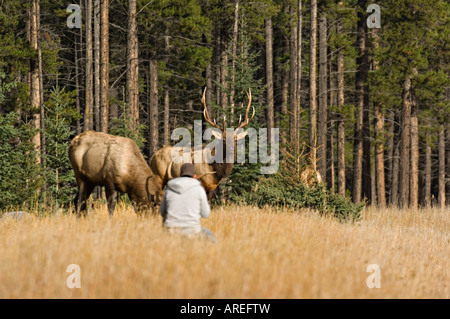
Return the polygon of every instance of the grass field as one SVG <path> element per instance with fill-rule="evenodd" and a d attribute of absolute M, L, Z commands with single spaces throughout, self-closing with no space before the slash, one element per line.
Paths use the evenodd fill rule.
<path fill-rule="evenodd" d="M 219 240 L 215 244 L 168 234 L 161 228 L 161 216 L 138 218 L 131 208 L 117 206 L 113 219 L 108 218 L 106 207 L 99 206 L 92 210 L 86 219 L 78 219 L 71 215 L 57 214 L 47 217 L 27 216 L 19 220 L 9 218 L 0 220 L 0 298 L 450 298 L 450 210 L 429 209 L 412 211 L 392 209 L 378 210 L 369 208 L 364 212 L 362 221 L 354 224 L 345 224 L 310 211 L 299 211 L 260 209 L 249 207 L 235 207 L 215 208 L 208 219 L 202 220 L 202 225 L 212 231 Z M 81 288 L 68 288 L 67 279 L 72 273 L 66 270 L 70 264 L 79 264 Z M 380 288 L 369 288 L 365 281 L 373 274 L 366 269 L 372 263 L 380 266 Z"/>

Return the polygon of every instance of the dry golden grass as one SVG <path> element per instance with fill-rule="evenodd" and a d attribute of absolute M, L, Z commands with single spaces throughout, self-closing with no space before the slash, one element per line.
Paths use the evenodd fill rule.
<path fill-rule="evenodd" d="M 433 209 L 421 210 L 367 209 L 361 222 L 354 224 L 344 224 L 309 211 L 265 210 L 249 207 L 228 207 L 214 209 L 209 219 L 202 220 L 202 224 L 214 232 L 218 239 L 215 244 L 168 234 L 162 230 L 160 216 L 138 218 L 130 208 L 119 205 L 113 219 L 108 219 L 106 207 L 98 207 L 85 219 L 78 219 L 71 215 L 58 214 L 47 217 L 28 216 L 20 220 L 8 219 L 0 220 L 0 298 L 450 298 L 449 246 L 450 242 L 450 212 Z M 79 264 L 81 271 L 81 288 L 68 289 L 66 282 L 69 274 L 66 270 L 69 264 Z M 367 288 L 368 264 L 378 264 L 381 268 L 381 288 Z"/>

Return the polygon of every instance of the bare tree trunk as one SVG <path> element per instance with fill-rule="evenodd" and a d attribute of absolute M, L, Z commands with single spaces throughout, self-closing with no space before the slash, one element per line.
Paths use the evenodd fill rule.
<path fill-rule="evenodd" d="M 344 196 L 346 187 L 345 174 L 345 127 L 343 117 L 341 113 L 337 113 L 337 149 L 338 193 L 339 194 Z M 343 105 L 345 104 L 345 100 L 344 87 L 345 82 L 344 75 L 344 57 L 342 48 L 340 48 L 337 53 L 337 75 L 338 97 L 337 103 L 339 112 L 342 112 Z M 342 22 L 338 20 L 337 25 L 337 33 L 342 35 Z"/>
<path fill-rule="evenodd" d="M 364 97 L 363 120 L 362 134 L 363 136 L 363 166 L 362 179 L 363 183 L 362 186 L 363 196 L 370 205 L 372 202 L 372 189 L 373 183 L 372 176 L 371 153 L 371 144 L 370 123 L 371 125 L 370 116 L 369 91 L 369 86 L 367 81 L 365 86 L 364 84 Z M 366 59 L 367 63 L 367 75 L 368 73 L 368 53 Z"/>
<path fill-rule="evenodd" d="M 400 155 L 399 147 L 400 141 L 400 122 L 399 118 L 400 116 L 397 111 L 394 117 L 394 126 L 393 133 L 394 131 L 393 150 L 393 159 L 391 175 L 391 185 L 390 200 L 390 204 L 394 206 L 398 206 L 399 202 L 399 177 Z"/>
<path fill-rule="evenodd" d="M 418 109 L 417 100 L 414 100 L 412 104 L 411 121 L 411 133 L 411 164 L 410 187 L 410 204 L 411 208 L 418 208 L 419 196 L 419 185 L 418 181 L 419 177 L 419 138 L 418 115 Z"/>
<path fill-rule="evenodd" d="M 439 128 L 438 143 L 438 196 L 439 206 L 441 209 L 445 208 L 445 152 L 445 129 L 444 124 L 440 124 Z"/>
<path fill-rule="evenodd" d="M 170 145 L 170 105 L 169 86 L 167 82 L 164 86 L 164 119 L 163 123 L 164 127 L 164 137 L 163 135 L 164 142 L 163 140 L 164 145 Z"/>
<path fill-rule="evenodd" d="M 41 132 L 40 136 L 41 140 L 41 148 L 40 150 L 42 158 L 41 159 L 43 165 L 45 166 L 46 143 L 45 124 L 45 116 L 44 97 L 43 74 L 42 54 L 40 44 L 38 47 L 38 59 L 39 81 L 39 85 L 40 93 L 39 91 L 40 101 L 40 126 Z"/>
<path fill-rule="evenodd" d="M 80 64 L 78 54 L 79 56 L 78 49 L 78 45 L 76 41 L 75 39 L 75 77 L 76 97 L 76 101 L 75 99 L 77 114 L 81 114 L 81 110 L 80 93 L 80 78 L 79 80 L 80 75 L 79 68 Z M 82 130 L 81 129 L 81 124 L 80 119 L 76 119 L 76 133 L 77 135 L 81 134 Z"/>
<path fill-rule="evenodd" d="M 239 16 L 239 0 L 235 0 L 234 19 L 232 41 L 231 46 L 232 44 L 231 70 L 231 74 L 230 97 L 230 111 L 232 115 L 230 121 L 233 122 L 233 117 L 235 106 L 235 67 L 237 55 L 238 30 Z"/>
<path fill-rule="evenodd" d="M 423 200 L 424 204 L 427 208 L 431 206 L 431 165 L 432 167 L 431 158 L 431 146 L 429 140 L 429 133 L 427 133 L 427 136 L 425 148 L 425 170 L 424 187 Z"/>
<path fill-rule="evenodd" d="M 148 111 L 149 117 L 149 157 L 158 149 L 159 133 L 158 108 L 158 69 L 157 60 L 151 57 L 149 65 L 149 85 L 148 89 L 149 99 Z"/>
<path fill-rule="evenodd" d="M 170 145 L 170 107 L 169 84 L 169 79 L 167 79 L 164 85 L 164 119 L 163 123 L 164 127 L 164 132 L 163 141 L 164 145 Z M 165 34 L 165 57 L 166 55 L 165 61 L 167 66 L 170 47 L 170 42 L 169 29 L 166 25 Z M 207 68 L 207 73 L 207 78 L 211 76 L 211 65 L 209 64 Z M 208 88 L 207 92 L 211 95 L 210 89 L 212 88 Z M 209 67 L 209 73 L 208 71 Z"/>
<path fill-rule="evenodd" d="M 409 203 L 410 165 L 411 125 L 411 76 L 407 75 L 403 83 L 402 104 L 401 129 L 400 161 L 399 184 L 399 205 L 402 207 L 408 207 Z"/>
<path fill-rule="evenodd" d="M 101 63 L 100 58 L 101 54 L 100 49 L 100 39 L 101 25 L 100 21 L 101 19 L 100 14 L 101 8 L 100 4 L 100 0 L 94 0 L 93 15 L 93 63 L 94 67 L 93 76 L 93 120 L 92 127 L 95 131 L 100 132 L 101 130 L 101 107 L 100 103 L 101 99 L 101 86 L 100 65 Z M 102 192 L 103 192 L 101 187 L 96 187 L 95 193 L 97 198 L 102 198 Z"/>
<path fill-rule="evenodd" d="M 301 86 L 302 76 L 302 41 L 303 21 L 303 17 L 302 0 L 298 0 L 297 9 L 297 33 L 298 31 L 297 40 L 297 81 L 296 98 L 297 102 L 296 115 L 296 146 L 295 150 L 298 154 L 300 150 L 300 129 L 301 125 L 300 120 L 300 113 L 301 103 L 300 99 L 301 95 L 301 90 L 302 84 Z"/>
<path fill-rule="evenodd" d="M 118 103 L 117 102 L 119 99 L 119 95 L 118 88 L 116 87 L 111 87 L 110 93 L 111 97 L 111 100 L 114 101 L 110 106 L 110 110 L 109 115 L 111 119 L 117 119 L 120 117 L 119 107 Z M 116 122 L 112 122 L 110 126 L 111 131 L 112 130 L 116 128 L 118 123 Z M 123 109 L 120 110 L 121 112 Z"/>
<path fill-rule="evenodd" d="M 326 183 L 327 169 L 327 99 L 328 95 L 327 78 L 327 63 L 328 65 L 327 56 L 327 20 L 325 16 L 320 19 L 319 26 L 319 104 L 318 113 L 317 146 L 318 166 L 318 170 L 322 177 L 324 183 Z"/>
<path fill-rule="evenodd" d="M 382 111 L 382 107 L 378 101 L 374 105 L 375 111 L 375 122 L 374 126 L 375 142 L 375 168 L 376 190 L 377 203 L 380 208 L 384 208 L 386 205 L 385 180 L 384 161 L 384 139 L 383 132 L 384 120 L 384 116 Z"/>
<path fill-rule="evenodd" d="M 386 205 L 385 176 L 384 157 L 384 145 L 385 139 L 383 130 L 384 128 L 384 115 L 382 106 L 380 101 L 378 99 L 374 101 L 374 105 L 375 121 L 374 125 L 375 145 L 375 183 L 377 203 L 380 208 L 384 208 Z M 373 42 L 373 46 L 375 50 L 379 47 L 379 40 L 378 31 L 375 27 L 372 31 Z M 379 65 L 378 61 L 374 58 L 373 65 L 374 70 L 376 73 L 379 69 Z"/>
<path fill-rule="evenodd" d="M 93 118 L 92 114 L 93 106 L 93 56 L 92 48 L 93 50 L 92 39 L 92 12 L 93 8 L 92 4 L 92 0 L 86 0 L 85 11 L 85 15 L 86 19 L 85 23 L 86 29 L 86 50 L 85 73 L 86 78 L 85 83 L 85 101 L 84 124 L 84 131 L 93 130 Z"/>
<path fill-rule="evenodd" d="M 83 31 L 81 26 L 79 30 L 75 35 L 75 41 L 74 45 L 75 49 L 75 75 L 76 97 L 76 106 L 77 114 L 82 114 L 83 105 L 82 100 L 82 96 L 81 91 L 82 93 L 83 73 L 83 66 L 82 62 L 83 58 Z M 76 121 L 76 131 L 77 135 L 81 134 L 82 130 L 81 120 L 79 117 Z M 82 7 L 82 1 L 80 1 L 80 7 Z"/>
<path fill-rule="evenodd" d="M 40 93 L 39 63 L 38 59 L 32 59 L 30 67 L 30 96 L 32 111 L 32 121 L 34 128 L 38 130 L 36 134 L 32 139 L 34 146 L 35 151 L 40 155 L 41 149 L 41 135 L 39 131 L 41 123 L 40 110 L 41 106 Z M 39 13 L 40 9 L 40 0 L 33 0 L 32 3 L 30 18 L 31 19 L 30 26 L 30 37 L 31 47 L 38 53 L 38 45 L 39 23 L 40 17 Z M 41 156 L 37 155 L 37 162 L 41 164 Z"/>
<path fill-rule="evenodd" d="M 215 79 L 216 83 L 221 83 L 221 69 L 222 71 L 221 64 L 221 43 L 222 45 L 221 36 L 221 32 L 219 23 L 216 23 L 214 29 L 214 35 L 215 47 L 214 51 L 215 55 Z M 221 105 L 221 90 L 220 85 L 216 85 L 216 103 L 217 105 Z"/>
<path fill-rule="evenodd" d="M 386 179 L 385 189 L 386 195 L 386 203 L 391 202 L 392 184 L 393 165 L 394 143 L 394 127 L 395 125 L 394 120 L 395 120 L 394 116 L 394 112 L 388 113 L 386 122 L 384 125 L 387 133 L 386 150 L 385 155 L 386 167 L 385 171 Z"/>
<path fill-rule="evenodd" d="M 317 122 L 317 112 L 316 89 L 316 57 L 317 35 L 317 0 L 311 0 L 311 22 L 310 45 L 310 99 L 309 122 L 309 134 L 310 158 L 310 162 L 314 171 L 316 171 L 316 156 Z"/>
<path fill-rule="evenodd" d="M 228 91 L 227 93 L 228 85 L 228 55 L 226 49 L 226 45 L 222 45 L 221 58 L 221 67 L 220 78 L 220 82 L 223 88 L 221 91 L 221 105 L 223 110 L 228 110 Z"/>
<path fill-rule="evenodd" d="M 281 119 L 286 121 L 288 114 L 288 107 L 289 85 L 289 70 L 286 64 L 282 66 L 281 77 Z M 288 141 L 287 130 L 283 128 L 281 132 L 281 141 L 284 148 Z M 283 48 L 283 55 L 287 56 L 290 50 L 289 44 L 290 45 L 289 41 L 284 41 Z"/>
<path fill-rule="evenodd" d="M 100 74 L 100 0 L 94 0 L 94 78 L 94 120 L 95 124 L 94 126 L 96 131 L 101 131 L 100 106 L 101 95 Z"/>
<path fill-rule="evenodd" d="M 335 193 L 335 113 L 329 112 L 327 128 L 327 181 L 328 187 L 332 193 Z M 334 71 L 333 64 L 335 60 L 335 55 L 331 51 L 330 56 L 328 63 L 329 65 L 329 69 L 328 73 L 330 86 L 329 93 L 329 104 L 335 108 L 337 104 L 336 85 L 336 77 Z"/>
<path fill-rule="evenodd" d="M 290 15 L 291 19 L 290 26 L 291 31 L 290 40 L 290 92 L 289 96 L 290 100 L 289 113 L 289 119 L 290 141 L 291 147 L 295 154 L 297 154 L 298 145 L 297 136 L 298 100 L 297 98 L 298 94 L 297 90 L 298 86 L 298 52 L 297 47 L 298 43 L 297 39 L 298 33 L 297 22 L 295 22 L 295 12 L 291 6 L 290 11 Z"/>
<path fill-rule="evenodd" d="M 136 0 L 128 0 L 128 17 L 127 40 L 127 63 L 126 86 L 126 102 L 129 109 L 129 118 L 132 119 L 131 129 L 138 133 L 139 131 L 139 92 L 138 49 L 137 24 L 136 19 Z"/>
<path fill-rule="evenodd" d="M 274 88 L 273 83 L 274 85 L 273 76 L 273 47 L 272 36 L 273 38 L 272 29 L 272 22 L 271 18 L 265 19 L 266 43 L 266 72 L 267 94 L 267 121 L 268 137 L 270 137 L 270 133 L 274 126 Z"/>
<path fill-rule="evenodd" d="M 450 203 L 450 121 L 447 121 L 446 134 L 446 149 L 445 153 L 446 163 L 446 197 L 447 205 L 449 205 Z M 450 87 L 446 87 L 446 94 L 447 102 L 449 102 L 450 104 Z"/>
<path fill-rule="evenodd" d="M 43 73 L 43 65 L 41 45 L 39 43 L 37 48 L 38 52 L 38 62 L 39 84 L 39 97 L 40 119 L 40 127 L 41 131 L 40 138 L 40 145 L 41 161 L 45 168 L 46 143 L 45 124 L 45 113 L 44 96 Z M 38 5 L 36 9 L 37 13 L 37 22 L 38 38 L 40 34 L 40 5 Z"/>
<path fill-rule="evenodd" d="M 365 91 L 368 74 L 366 39 L 367 39 L 366 30 L 365 10 L 367 4 L 367 0 L 358 0 L 357 44 L 358 53 L 357 62 L 356 85 L 356 120 L 354 133 L 353 170 L 353 189 L 352 194 L 354 203 L 358 203 L 361 201 L 362 189 L 363 153 L 363 122 L 365 98 L 366 93 Z"/>
<path fill-rule="evenodd" d="M 100 42 L 101 50 L 101 63 L 100 67 L 101 79 L 101 98 L 100 102 L 101 108 L 101 128 L 103 133 L 108 133 L 109 129 L 109 0 L 101 0 L 101 44 Z"/>

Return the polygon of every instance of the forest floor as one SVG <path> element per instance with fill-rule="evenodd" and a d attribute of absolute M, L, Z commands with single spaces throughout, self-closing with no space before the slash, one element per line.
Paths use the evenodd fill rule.
<path fill-rule="evenodd" d="M 72 215 L 59 213 L 44 217 L 31 214 L 20 219 L 0 218 L 0 298 L 270 298 L 450 298 L 450 209 L 443 210 L 435 209 L 407 210 L 366 208 L 362 220 L 354 224 L 341 222 L 308 210 L 296 211 L 284 209 L 279 210 L 240 206 L 214 208 L 209 218 L 202 220 L 202 225 L 212 231 L 217 237 L 216 243 L 169 234 L 162 229 L 160 216 L 137 217 L 129 206 L 118 205 L 113 219 L 108 218 L 106 206 L 99 205 L 90 210 L 88 217 L 79 219 Z M 78 283 L 81 288 L 68 288 Z"/>

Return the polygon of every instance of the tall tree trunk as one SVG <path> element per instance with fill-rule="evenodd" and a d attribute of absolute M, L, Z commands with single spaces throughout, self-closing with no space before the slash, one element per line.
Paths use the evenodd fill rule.
<path fill-rule="evenodd" d="M 109 0 L 101 0 L 101 44 L 100 42 L 101 50 L 101 66 L 100 70 L 101 76 L 101 98 L 100 102 L 101 108 L 101 128 L 103 133 L 108 133 L 109 129 Z"/>
<path fill-rule="evenodd" d="M 374 184 L 372 178 L 371 151 L 371 139 L 370 126 L 371 122 L 369 98 L 369 85 L 366 79 L 366 85 L 364 85 L 364 96 L 363 119 L 363 125 L 362 129 L 363 141 L 363 160 L 362 183 L 363 198 L 365 198 L 369 204 L 372 203 L 372 187 Z M 366 54 L 367 68 L 367 76 L 368 74 L 368 53 Z M 367 44 L 367 36 L 366 38 L 366 46 Z"/>
<path fill-rule="evenodd" d="M 327 20 L 325 16 L 320 18 L 319 27 L 319 105 L 318 112 L 317 145 L 318 170 L 322 177 L 324 183 L 326 183 L 327 169 L 327 100 L 328 95 L 327 78 L 327 63 L 328 65 L 327 56 Z"/>
<path fill-rule="evenodd" d="M 118 119 L 121 115 L 123 108 L 120 109 L 120 112 L 119 110 L 119 106 L 117 101 L 119 101 L 119 89 L 116 87 L 111 87 L 110 92 L 111 99 L 113 102 L 110 106 L 109 115 L 111 119 Z M 112 122 L 109 128 L 112 130 L 117 128 L 118 124 L 115 120 L 114 122 Z"/>
<path fill-rule="evenodd" d="M 385 141 L 384 134 L 384 114 L 382 106 L 380 101 L 378 97 L 374 102 L 374 107 L 375 119 L 374 124 L 375 146 L 375 183 L 377 203 L 380 208 L 384 208 L 386 205 L 385 178 L 384 155 L 384 145 Z M 375 50 L 379 48 L 379 42 L 378 29 L 372 29 L 373 46 Z M 378 60 L 374 59 L 373 64 L 373 68 L 376 73 L 379 69 L 379 65 Z"/>
<path fill-rule="evenodd" d="M 220 24 L 216 22 L 214 28 L 214 37 L 215 45 L 214 49 L 215 67 L 215 80 L 217 84 L 221 83 L 221 54 L 222 50 L 221 47 L 222 43 L 221 38 L 221 29 Z M 221 90 L 220 85 L 216 85 L 216 103 L 217 105 L 221 105 Z"/>
<path fill-rule="evenodd" d="M 287 62 L 282 66 L 281 77 L 281 117 L 282 121 L 288 120 L 288 106 L 289 100 L 288 102 L 289 92 L 289 69 L 287 66 Z M 281 132 L 281 142 L 283 146 L 283 150 L 288 141 L 287 131 L 283 126 L 283 130 Z M 283 40 L 283 55 L 286 56 L 290 53 L 290 42 L 287 40 Z"/>
<path fill-rule="evenodd" d="M 297 11 L 297 31 L 298 35 L 297 36 L 297 81 L 296 98 L 297 102 L 296 113 L 296 145 L 295 150 L 298 155 L 300 148 L 300 125 L 301 127 L 300 119 L 300 111 L 301 103 L 300 99 L 301 93 L 302 69 L 302 42 L 303 20 L 303 15 L 302 0 L 298 0 Z"/>
<path fill-rule="evenodd" d="M 367 37 L 366 30 L 366 25 L 365 12 L 367 5 L 367 0 L 358 0 L 357 45 L 358 55 L 357 59 L 356 88 L 356 120 L 354 134 L 353 169 L 353 189 L 352 194 L 354 203 L 358 203 L 361 201 L 362 189 L 363 152 L 363 125 L 366 83 L 368 78 L 368 64 L 366 42 Z"/>
<path fill-rule="evenodd" d="M 398 111 L 394 116 L 394 127 L 393 156 L 393 160 L 391 174 L 391 181 L 390 204 L 393 206 L 397 206 L 399 203 L 399 178 L 400 156 L 400 150 L 399 152 L 400 144 L 400 133 L 401 129 L 400 122 L 400 115 Z"/>
<path fill-rule="evenodd" d="M 289 121 L 290 141 L 291 147 L 296 155 L 298 147 L 297 134 L 298 100 L 297 98 L 298 94 L 297 90 L 298 86 L 298 52 L 297 47 L 298 43 L 297 39 L 298 33 L 298 25 L 295 19 L 295 12 L 291 6 L 290 11 L 290 15 L 291 19 L 290 24 L 291 33 L 290 38 L 290 82 L 289 89 L 290 87 L 289 100 Z"/>
<path fill-rule="evenodd" d="M 447 121 L 446 130 L 446 149 L 445 153 L 446 163 L 446 200 L 448 206 L 450 203 L 450 121 Z M 450 103 L 450 87 L 446 87 L 446 94 L 447 102 Z"/>
<path fill-rule="evenodd" d="M 96 131 L 101 131 L 100 103 L 101 98 L 100 71 L 100 0 L 94 0 L 94 77 L 93 75 L 94 83 L 94 120 L 95 124 L 94 126 Z"/>
<path fill-rule="evenodd" d="M 164 85 L 164 119 L 163 123 L 164 127 L 164 132 L 163 141 L 164 145 L 170 145 L 170 107 L 169 84 L 169 79 L 167 79 Z M 170 42 L 169 29 L 167 25 L 165 28 L 165 62 L 167 66 L 170 48 Z M 211 69 L 211 64 L 209 64 L 207 68 L 207 79 L 209 76 L 209 81 L 211 81 L 210 77 Z M 210 97 L 211 91 L 211 86 L 207 90 Z"/>
<path fill-rule="evenodd" d="M 228 54 L 226 48 L 226 44 L 222 43 L 221 60 L 220 81 L 221 84 L 223 88 L 221 91 L 221 95 L 220 106 L 221 104 L 223 110 L 228 110 L 228 100 L 229 102 L 228 89 Z M 224 41 L 223 36 L 222 38 L 222 42 L 225 42 Z"/>
<path fill-rule="evenodd" d="M 149 121 L 149 158 L 158 149 L 159 133 L 158 108 L 158 69 L 157 60 L 151 57 L 149 64 L 149 85 L 148 89 L 149 99 L 148 107 Z"/>
<path fill-rule="evenodd" d="M 310 99 L 309 122 L 309 134 L 310 158 L 310 162 L 314 171 L 316 171 L 316 161 L 317 155 L 316 157 L 317 121 L 317 112 L 316 89 L 316 57 L 317 35 L 317 0 L 311 0 L 311 19 L 310 26 L 311 24 L 310 39 Z"/>
<path fill-rule="evenodd" d="M 36 134 L 32 139 L 34 146 L 35 151 L 40 155 L 41 149 L 41 136 L 39 131 L 41 122 L 40 111 L 41 106 L 40 93 L 39 63 L 38 59 L 32 59 L 30 67 L 30 96 L 32 111 L 32 122 L 34 127 L 38 130 Z M 39 15 L 40 7 L 40 0 L 33 0 L 32 3 L 30 18 L 30 38 L 31 46 L 38 54 L 38 41 L 39 27 L 40 13 Z M 40 163 L 41 161 L 41 157 L 37 155 L 37 162 Z"/>
<path fill-rule="evenodd" d="M 86 78 L 85 83 L 85 101 L 84 124 L 84 131 L 91 130 L 93 129 L 93 118 L 92 114 L 93 106 L 93 55 L 92 48 L 93 50 L 92 35 L 92 11 L 93 9 L 92 0 L 86 0 L 85 11 L 85 15 L 86 19 L 85 23 L 86 29 L 86 50 L 85 73 Z"/>
<path fill-rule="evenodd" d="M 395 127 L 394 119 L 395 121 L 394 114 L 396 112 L 391 112 L 387 114 L 386 121 L 384 125 L 385 127 L 385 131 L 387 134 L 386 148 L 385 155 L 385 159 L 386 163 L 385 168 L 386 184 L 385 182 L 386 203 L 391 203 L 392 183 L 393 166 L 394 146 L 394 125 Z"/>
<path fill-rule="evenodd" d="M 329 112 L 328 118 L 327 131 L 327 183 L 328 187 L 332 193 L 335 193 L 335 121 L 335 112 Z M 329 104 L 335 108 L 337 105 L 336 82 L 336 78 L 333 65 L 335 60 L 335 56 L 333 52 L 331 52 L 328 64 L 329 64 L 329 69 L 328 73 L 330 86 L 329 93 Z"/>
<path fill-rule="evenodd" d="M 284 122 L 288 120 L 289 108 L 289 70 L 288 63 L 284 62 L 281 66 L 281 114 L 281 118 L 280 122 Z M 290 49 L 290 41 L 285 37 L 280 37 L 282 42 L 282 54 L 285 58 L 289 55 Z M 284 129 L 281 130 L 281 139 L 282 151 L 286 151 L 285 147 L 288 143 L 288 130 L 284 126 L 280 126 Z M 289 9 L 288 5 L 284 3 L 283 6 L 283 14 L 288 15 L 289 13 Z"/>
<path fill-rule="evenodd" d="M 39 97 L 40 119 L 40 123 L 39 123 L 41 131 L 40 138 L 40 143 L 41 161 L 45 168 L 46 143 L 45 124 L 45 114 L 44 95 L 43 72 L 43 65 L 41 45 L 39 43 L 37 48 L 38 52 L 38 62 L 39 84 Z M 37 11 L 37 16 L 38 38 L 40 34 L 40 5 L 38 5 L 36 9 Z"/>
<path fill-rule="evenodd" d="M 429 207 L 431 206 L 431 169 L 432 165 L 431 160 L 431 156 L 432 152 L 431 147 L 429 140 L 429 134 L 427 131 L 427 138 L 425 144 L 425 174 L 424 183 L 423 200 L 424 206 Z"/>
<path fill-rule="evenodd" d="M 273 76 L 273 43 L 272 39 L 273 35 L 272 22 L 271 18 L 267 18 L 265 21 L 266 41 L 266 73 L 267 95 L 267 120 L 268 138 L 270 137 L 270 133 L 274 126 L 274 88 L 273 83 L 274 85 Z"/>
<path fill-rule="evenodd" d="M 78 32 L 75 33 L 75 70 L 76 102 L 76 106 L 77 114 L 82 114 L 83 112 L 83 84 L 84 76 L 83 63 L 84 59 L 83 54 L 84 51 L 83 46 L 83 36 L 84 36 L 82 27 L 80 27 Z M 76 121 L 76 131 L 77 135 L 81 134 L 82 130 L 82 126 L 81 115 Z M 84 2 L 80 0 L 80 6 L 81 12 L 84 7 L 83 3 Z"/>
<path fill-rule="evenodd" d="M 344 73 L 344 57 L 342 48 L 339 48 L 337 55 L 337 76 L 338 96 L 337 103 L 338 107 L 337 122 L 337 156 L 338 194 L 345 196 L 346 183 L 345 178 L 345 127 L 342 113 L 342 109 L 345 102 L 344 86 L 345 82 Z M 342 35 L 343 24 L 339 16 L 337 24 L 337 33 Z"/>
<path fill-rule="evenodd" d="M 81 65 L 79 56 L 80 54 L 81 49 L 81 45 L 79 45 L 76 39 L 77 39 L 78 35 L 76 33 L 75 38 L 75 54 L 74 52 L 75 60 L 75 77 L 76 99 L 75 101 L 77 114 L 81 114 L 81 103 L 80 98 L 81 100 L 80 93 L 81 86 L 80 73 L 80 65 Z M 81 134 L 82 131 L 81 126 L 81 122 L 79 118 L 77 118 L 76 123 L 76 133 L 77 135 Z"/>
<path fill-rule="evenodd" d="M 445 190 L 445 129 L 444 124 L 439 124 L 438 143 L 438 198 L 439 206 L 441 209 L 445 208 L 445 195 L 446 197 Z"/>
<path fill-rule="evenodd" d="M 46 145 L 45 122 L 45 116 L 44 97 L 43 74 L 43 69 L 42 54 L 40 45 L 38 45 L 38 59 L 39 81 L 39 87 L 40 93 L 39 91 L 40 109 L 40 127 L 41 131 L 40 138 L 41 147 L 40 151 L 42 156 L 41 160 L 43 165 L 45 166 Z"/>
<path fill-rule="evenodd" d="M 410 191 L 410 204 L 411 208 L 418 208 L 419 196 L 419 138 L 418 115 L 418 103 L 416 99 L 414 99 L 412 105 L 410 133 L 411 135 L 411 160 Z"/>
<path fill-rule="evenodd" d="M 128 115 L 131 120 L 132 125 L 131 129 L 138 133 L 139 131 L 139 83 L 138 62 L 139 64 L 138 55 L 138 43 L 136 13 L 136 0 L 128 0 L 128 17 L 127 40 L 127 63 L 126 86 L 126 101 L 129 111 Z"/>
<path fill-rule="evenodd" d="M 411 126 L 411 76 L 407 75 L 403 83 L 402 102 L 401 129 L 400 159 L 399 184 L 399 205 L 402 207 L 408 207 L 409 203 L 410 165 Z"/>
<path fill-rule="evenodd" d="M 230 111 L 232 115 L 230 120 L 232 124 L 235 110 L 235 67 L 237 55 L 238 30 L 239 18 L 239 0 L 235 0 L 234 19 L 233 32 L 232 37 L 232 41 L 231 46 L 232 44 L 231 70 L 230 81 L 231 79 L 230 90 Z"/>
<path fill-rule="evenodd" d="M 374 128 L 375 142 L 375 169 L 376 191 L 377 202 L 379 207 L 383 209 L 386 205 L 385 178 L 384 161 L 384 139 L 383 132 L 384 120 L 384 116 L 381 105 L 377 100 L 374 104 L 375 118 Z"/>

